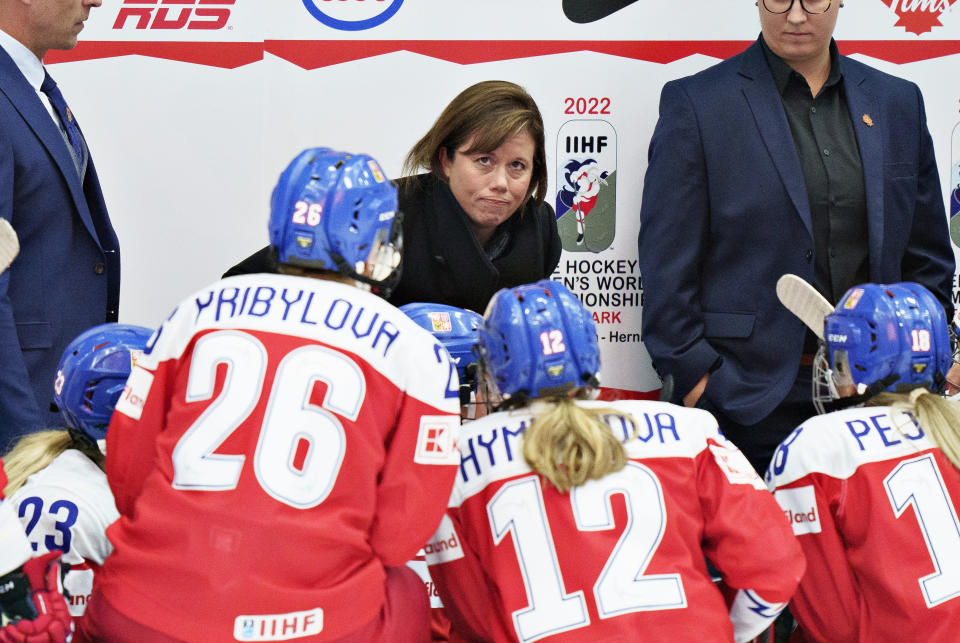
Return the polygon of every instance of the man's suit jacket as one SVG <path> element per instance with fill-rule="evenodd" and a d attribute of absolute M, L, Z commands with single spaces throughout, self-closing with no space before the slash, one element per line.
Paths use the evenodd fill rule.
<path fill-rule="evenodd" d="M 739 424 L 753 424 L 769 414 L 786 396 L 798 372 L 805 331 L 803 323 L 782 306 L 775 295 L 775 282 L 786 272 L 814 281 L 814 245 L 810 208 L 800 162 L 779 94 L 759 41 L 744 52 L 692 76 L 667 83 L 662 90 L 659 119 L 651 141 L 642 202 L 639 250 L 645 297 L 642 321 L 642 338 L 660 375 L 673 374 L 677 398 L 683 396 L 721 358 L 705 389 L 706 398 Z M 914 280 L 928 287 L 952 314 L 951 296 L 954 261 L 939 178 L 919 87 L 841 56 L 846 97 L 862 159 L 867 203 L 870 280 L 878 283 Z"/>
<path fill-rule="evenodd" d="M 14 436 L 48 426 L 63 425 L 58 415 L 50 412 L 56 367 L 63 350 L 76 335 L 94 325 L 117 319 L 120 273 L 118 241 L 110 223 L 92 158 L 82 183 L 62 134 L 30 84 L 7 53 L 0 48 L 0 215 L 11 222 L 19 237 L 21 252 L 7 271 L 0 276 L 0 453 Z"/>

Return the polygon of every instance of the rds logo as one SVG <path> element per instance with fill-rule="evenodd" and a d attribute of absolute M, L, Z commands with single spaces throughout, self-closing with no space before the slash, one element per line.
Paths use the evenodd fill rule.
<path fill-rule="evenodd" d="M 303 0 L 303 4 L 313 17 L 325 25 L 334 29 L 346 31 L 356 31 L 368 29 L 379 25 L 390 19 L 401 7 L 403 0 Z"/>
<path fill-rule="evenodd" d="M 234 5 L 237 0 L 161 0 L 160 5 L 178 5 L 177 7 L 157 6 L 158 0 L 124 0 L 113 26 L 114 30 L 123 29 L 127 24 L 129 17 L 133 19 L 135 29 L 166 30 L 217 30 L 226 26 L 231 14 L 230 6 Z"/>

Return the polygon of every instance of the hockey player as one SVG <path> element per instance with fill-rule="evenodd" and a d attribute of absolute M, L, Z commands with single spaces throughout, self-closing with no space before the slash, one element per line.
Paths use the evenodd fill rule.
<path fill-rule="evenodd" d="M 69 569 L 63 580 L 69 600 L 71 616 L 81 616 L 92 589 L 93 575 L 113 549 L 104 532 L 118 516 L 104 471 L 104 457 L 100 445 L 105 443 L 108 423 L 135 361 L 145 347 L 153 331 L 139 326 L 109 323 L 93 327 L 82 333 L 69 344 L 61 357 L 53 387 L 53 398 L 65 422 L 66 430 L 48 430 L 28 435 L 20 439 L 4 459 L 9 480 L 5 492 L 20 518 L 34 552 L 61 551 Z"/>
<path fill-rule="evenodd" d="M 461 419 L 468 420 L 477 418 L 478 402 L 476 398 L 477 387 L 476 376 L 477 361 L 476 348 L 478 331 L 482 316 L 475 312 L 447 305 L 428 302 L 403 304 L 400 309 L 419 325 L 432 333 L 449 354 L 453 364 L 457 371 L 460 383 Z M 441 359 L 438 351 L 437 360 Z"/>
<path fill-rule="evenodd" d="M 742 454 L 719 433 L 715 420 L 706 412 L 653 401 L 592 402 L 586 399 L 598 384 L 599 354 L 594 321 L 573 294 L 557 282 L 546 281 L 497 292 L 486 311 L 479 335 L 480 371 L 502 402 L 499 411 L 464 426 L 460 438 L 461 464 L 444 520 L 426 548 L 428 562 L 456 636 L 473 641 L 618 641 L 635 639 L 689 641 L 749 640 L 768 627 L 793 593 L 804 567 L 802 553 L 778 507 Z M 707 555 L 736 593 L 730 609 L 707 573 Z"/>
<path fill-rule="evenodd" d="M 459 429 L 457 375 L 448 362 L 435 360 L 435 338 L 369 289 L 385 295 L 396 279 L 401 242 L 395 191 L 373 158 L 314 147 L 295 157 L 281 175 L 271 197 L 270 238 L 284 274 L 255 274 L 224 279 L 185 298 L 161 327 L 128 381 L 129 393 L 119 402 L 107 439 L 107 474 L 121 517 L 107 532 L 116 549 L 96 576 L 94 596 L 78 629 L 79 640 L 142 641 L 255 641 L 309 639 L 319 641 L 419 641 L 428 638 L 427 598 L 418 576 L 406 566 L 440 520 L 459 457 L 454 447 Z"/>
<path fill-rule="evenodd" d="M 476 399 L 477 383 L 476 379 L 477 361 L 476 347 L 479 326 L 483 318 L 477 313 L 461 308 L 430 302 L 418 302 L 399 306 L 402 311 L 419 325 L 432 333 L 449 355 L 452 364 L 457 370 L 460 382 L 461 420 L 466 421 L 476 418 L 477 409 L 481 408 Z M 450 624 L 435 586 L 429 574 L 425 559 L 425 552 L 421 548 L 414 559 L 407 563 L 410 568 L 416 571 L 425 585 L 430 600 L 431 614 L 431 640 L 435 642 L 449 642 Z M 437 360 L 442 360 L 439 345 L 436 349 Z"/>
<path fill-rule="evenodd" d="M 33 559 L 30 546 L 10 502 L 4 500 L 3 488 L 8 484 L 2 461 L 0 461 L 0 643 L 62 643 L 68 641 L 73 629 L 72 621 L 60 586 L 60 553 L 55 551 Z M 6 619 L 11 619 L 10 623 L 4 626 Z"/>
<path fill-rule="evenodd" d="M 952 357 L 947 322 L 942 306 L 924 287 L 912 282 L 890 285 L 867 284 L 850 289 L 824 319 L 822 314 L 807 323 L 823 340 L 814 367 L 818 410 L 832 411 L 809 419 L 788 436 L 777 450 L 766 475 L 806 554 L 809 567 L 789 608 L 807 640 L 841 643 L 859 641 L 954 641 L 960 617 L 960 473 L 960 409 L 942 396 Z M 783 302 L 807 321 L 802 302 Z"/>

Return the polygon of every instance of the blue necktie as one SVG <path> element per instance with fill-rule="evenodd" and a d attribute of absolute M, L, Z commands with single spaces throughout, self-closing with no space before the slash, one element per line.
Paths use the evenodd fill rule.
<path fill-rule="evenodd" d="M 56 83 L 45 69 L 45 77 L 41 86 L 41 90 L 49 99 L 63 126 L 73 152 L 76 166 L 81 173 L 84 166 L 84 156 L 82 135 L 70 109 Z"/>

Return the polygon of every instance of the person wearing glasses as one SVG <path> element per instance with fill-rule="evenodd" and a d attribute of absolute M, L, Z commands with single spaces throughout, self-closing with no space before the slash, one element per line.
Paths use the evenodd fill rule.
<path fill-rule="evenodd" d="M 954 266 L 942 191 L 919 87 L 841 55 L 832 36 L 843 3 L 836 0 L 758 0 L 761 35 L 748 49 L 695 75 L 666 83 L 662 89 L 659 120 L 651 139 L 642 205 L 638 252 L 645 286 L 642 337 L 660 375 L 674 378 L 674 400 L 713 411 L 727 437 L 740 448 L 759 472 L 763 472 L 779 442 L 815 411 L 810 400 L 811 366 L 817 340 L 776 298 L 775 282 L 784 273 L 800 274 L 834 305 L 849 287 L 864 282 L 917 281 L 932 292 L 952 319 L 951 286 Z"/>

